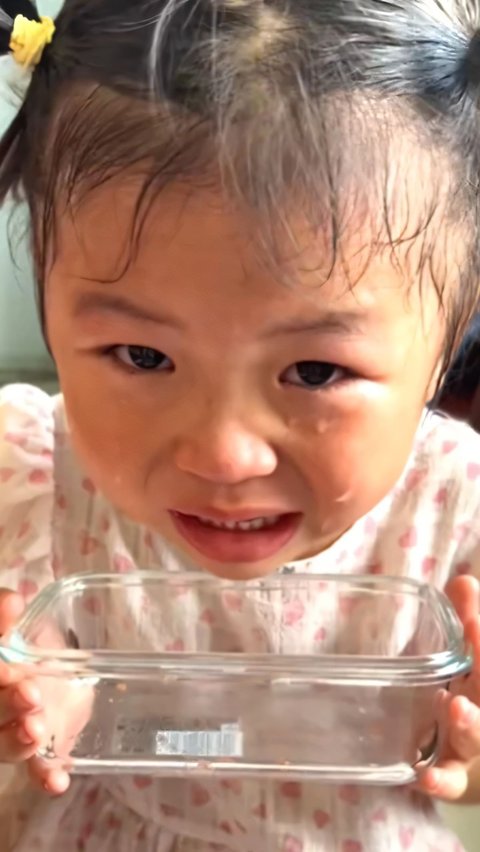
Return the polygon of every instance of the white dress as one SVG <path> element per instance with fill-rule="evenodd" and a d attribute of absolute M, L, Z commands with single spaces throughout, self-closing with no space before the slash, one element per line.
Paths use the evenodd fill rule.
<path fill-rule="evenodd" d="M 431 801 L 407 788 L 385 789 L 220 780 L 206 782 L 128 777 L 74 777 L 68 794 L 54 800 L 28 786 L 23 768 L 0 767 L 0 851 L 28 852 L 236 852 L 461 852 L 461 845 L 442 824 Z M 0 392 L 0 586 L 19 590 L 28 600 L 53 579 L 80 572 L 123 572 L 139 568 L 189 569 L 159 536 L 129 521 L 104 499 L 81 469 L 71 447 L 61 397 L 52 398 L 33 388 L 13 385 Z M 326 552 L 289 569 L 325 573 L 387 573 L 421 579 L 442 587 L 454 573 L 480 573 L 480 438 L 467 427 L 445 418 L 428 415 L 421 427 L 408 466 L 393 492 Z M 210 647 L 216 646 L 216 613 L 184 610 L 184 619 L 170 618 L 165 643 L 182 647 L 182 631 L 194 625 L 199 637 L 211 636 Z M 286 643 L 293 647 L 310 627 L 309 612 L 296 607 L 282 615 Z M 246 648 L 255 633 L 255 615 L 243 616 L 235 602 L 231 605 L 238 645 Z M 123 642 L 136 641 L 123 633 Z"/>

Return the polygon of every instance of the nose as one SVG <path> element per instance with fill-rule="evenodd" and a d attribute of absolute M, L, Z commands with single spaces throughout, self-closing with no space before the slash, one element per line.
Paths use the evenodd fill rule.
<path fill-rule="evenodd" d="M 253 479 L 270 476 L 278 466 L 276 453 L 267 440 L 239 424 L 230 421 L 219 426 L 213 431 L 209 429 L 182 437 L 177 444 L 175 454 L 175 465 L 181 471 L 219 485 L 233 485 Z"/>

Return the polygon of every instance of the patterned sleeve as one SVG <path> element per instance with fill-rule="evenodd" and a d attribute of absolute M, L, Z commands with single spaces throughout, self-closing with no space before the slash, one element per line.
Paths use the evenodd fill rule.
<path fill-rule="evenodd" d="M 53 456 L 54 444 L 54 399 L 36 388 L 20 385 L 13 385 L 0 390 L 0 586 L 17 590 L 28 600 L 35 595 L 40 588 L 53 579 L 51 552 L 51 533 L 54 497 Z"/>
<path fill-rule="evenodd" d="M 453 448 L 451 461 L 450 480 L 452 487 L 453 507 L 447 524 L 451 531 L 455 548 L 451 575 L 470 574 L 480 579 L 480 436 L 463 424 L 451 425 L 452 437 L 450 443 L 448 439 L 444 444 L 448 450 L 451 444 Z"/>

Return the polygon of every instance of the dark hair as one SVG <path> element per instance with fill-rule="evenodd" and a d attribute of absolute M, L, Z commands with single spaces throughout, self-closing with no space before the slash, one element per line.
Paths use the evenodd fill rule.
<path fill-rule="evenodd" d="M 454 361 L 446 377 L 443 392 L 444 396 L 467 400 L 471 400 L 480 384 L 480 314 L 477 314 L 467 331 Z"/>
<path fill-rule="evenodd" d="M 278 227 L 292 194 L 299 200 L 314 226 L 328 219 L 333 260 L 337 255 L 350 206 L 342 198 L 382 190 L 384 240 L 394 251 L 421 237 L 423 265 L 431 274 L 449 319 L 446 363 L 477 303 L 480 266 L 478 188 L 480 157 L 479 85 L 480 74 L 479 11 L 476 0 L 225 0 L 67 0 L 56 21 L 56 33 L 32 77 L 23 105 L 0 144 L 0 201 L 11 192 L 27 201 L 31 212 L 34 254 L 40 291 L 43 285 L 46 259 L 54 241 L 57 203 L 78 204 L 86 191 L 127 170 L 135 169 L 144 177 L 132 232 L 138 233 L 150 201 L 164 184 L 177 177 L 194 182 L 211 180 L 220 173 L 226 187 L 259 214 L 265 233 Z M 395 137 L 410 136 L 432 163 L 425 182 L 425 208 L 395 233 L 390 218 L 388 154 Z M 440 273 L 434 256 L 439 211 L 458 231 L 465 246 L 463 262 Z M 4 29 L 0 52 L 8 50 L 8 36 L 14 14 L 37 15 L 29 0 L 4 0 L 0 24 Z M 455 298 L 447 301 L 445 283 L 454 275 L 459 279 Z"/>

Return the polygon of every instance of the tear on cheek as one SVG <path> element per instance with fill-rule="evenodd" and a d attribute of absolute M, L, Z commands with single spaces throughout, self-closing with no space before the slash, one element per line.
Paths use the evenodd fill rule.
<path fill-rule="evenodd" d="M 315 425 L 314 430 L 317 435 L 325 435 L 331 426 L 331 422 L 327 419 L 323 419 L 316 422 Z"/>
<path fill-rule="evenodd" d="M 324 417 L 319 420 L 314 420 L 307 418 L 292 417 L 288 419 L 287 424 L 289 430 L 293 431 L 297 430 L 305 433 L 322 436 L 326 434 L 332 427 L 332 420 Z"/>
<path fill-rule="evenodd" d="M 335 504 L 345 504 L 352 501 L 354 494 L 354 488 L 349 488 L 343 493 L 334 499 Z"/>

